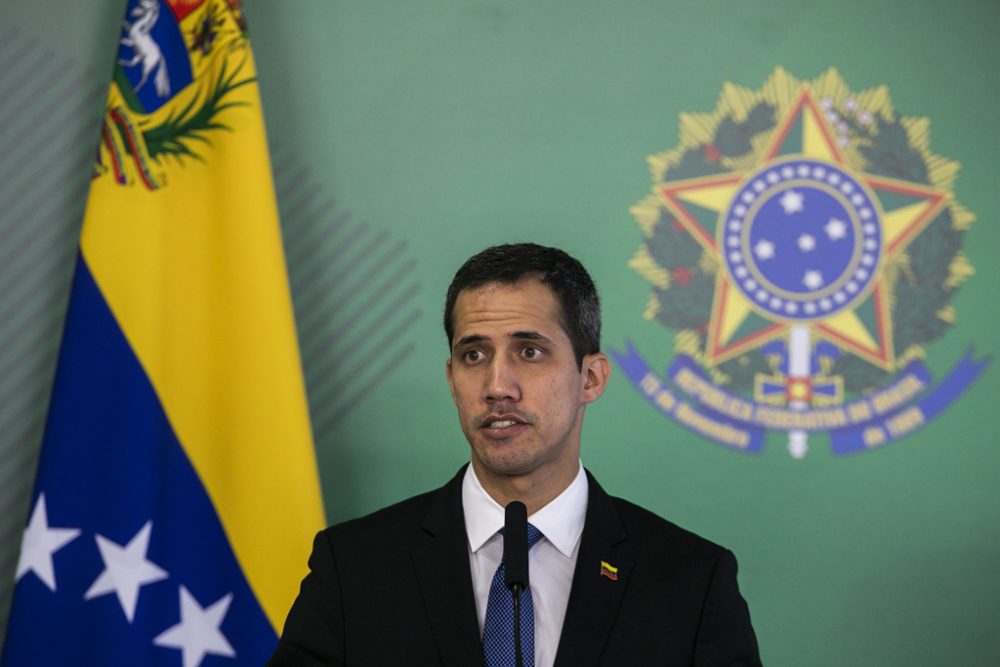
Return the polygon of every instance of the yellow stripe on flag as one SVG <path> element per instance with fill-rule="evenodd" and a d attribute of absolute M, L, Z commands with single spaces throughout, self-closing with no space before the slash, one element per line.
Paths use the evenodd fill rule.
<path fill-rule="evenodd" d="M 234 75 L 233 82 L 246 82 L 228 90 L 215 120 L 229 129 L 214 129 L 190 144 L 202 159 L 160 160 L 162 186 L 152 191 L 137 181 L 123 186 L 106 174 L 93 180 L 80 246 L 99 286 L 159 396 L 169 420 L 215 506 L 239 562 L 271 623 L 279 631 L 303 573 L 313 534 L 325 524 L 259 98 L 250 46 L 244 39 L 222 55 L 168 106 L 141 118 L 140 127 L 156 126 L 190 102 L 196 109 L 222 75 Z M 124 105 L 116 86 L 112 86 L 108 108 Z"/>

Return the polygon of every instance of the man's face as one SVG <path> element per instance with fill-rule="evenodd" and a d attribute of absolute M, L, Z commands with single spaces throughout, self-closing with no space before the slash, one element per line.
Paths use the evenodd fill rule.
<path fill-rule="evenodd" d="M 462 429 L 472 448 L 472 462 L 481 480 L 526 477 L 539 482 L 575 475 L 578 464 L 581 428 L 585 405 L 603 393 L 609 364 L 603 354 L 588 355 L 578 369 L 570 339 L 560 324 L 560 305 L 552 291 L 536 279 L 527 279 L 515 284 L 489 284 L 459 293 L 453 312 L 454 335 L 451 355 L 447 363 L 447 375 Z"/>

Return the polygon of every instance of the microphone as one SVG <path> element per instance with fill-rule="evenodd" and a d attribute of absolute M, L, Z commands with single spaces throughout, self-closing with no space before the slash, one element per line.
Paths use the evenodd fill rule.
<path fill-rule="evenodd" d="M 503 562 L 505 569 L 505 584 L 513 594 L 515 661 L 516 667 L 523 667 L 521 639 L 520 599 L 523 591 L 528 587 L 528 561 L 527 516 L 526 506 L 521 501 L 511 501 L 505 509 L 504 546 Z"/>
<path fill-rule="evenodd" d="M 505 508 L 504 546 L 503 561 L 505 565 L 505 585 L 513 591 L 515 586 L 519 587 L 518 592 L 527 588 L 529 582 L 528 569 L 527 511 L 525 505 L 519 501 L 512 501 Z"/>

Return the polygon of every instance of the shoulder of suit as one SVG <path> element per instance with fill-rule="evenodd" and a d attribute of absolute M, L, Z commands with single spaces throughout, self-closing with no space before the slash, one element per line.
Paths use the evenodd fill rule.
<path fill-rule="evenodd" d="M 422 518 L 426 513 L 435 495 L 440 491 L 429 491 L 401 501 L 366 515 L 331 526 L 325 532 L 338 540 L 354 539 L 366 536 L 377 537 L 383 535 L 398 536 L 409 529 L 417 529 Z"/>
<path fill-rule="evenodd" d="M 700 559 L 709 558 L 714 560 L 727 551 L 725 548 L 640 506 L 619 497 L 609 496 L 622 522 L 624 528 L 629 537 L 637 539 L 644 543 L 645 550 L 656 550 L 660 548 L 674 552 L 685 552 Z"/>

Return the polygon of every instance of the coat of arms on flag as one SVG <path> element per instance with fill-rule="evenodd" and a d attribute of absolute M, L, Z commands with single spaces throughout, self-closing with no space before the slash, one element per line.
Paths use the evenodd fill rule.
<path fill-rule="evenodd" d="M 233 105 L 230 92 L 256 81 L 249 68 L 245 25 L 239 3 L 201 0 L 130 0 L 122 26 L 113 83 L 109 92 L 96 167 L 98 176 L 109 171 L 120 185 L 139 182 L 149 189 L 156 189 L 164 185 L 166 168 L 181 166 L 187 159 L 200 159 L 200 151 L 212 142 L 212 133 L 231 129 L 220 117 L 221 112 Z"/>
<path fill-rule="evenodd" d="M 0 661 L 4 667 L 47 665 L 261 665 L 273 651 L 283 619 L 296 592 L 314 532 L 325 525 L 253 58 L 237 0 L 129 0 L 119 36 L 117 61 L 105 111 L 32 502 L 18 563 L 11 615 Z"/>
<path fill-rule="evenodd" d="M 644 316 L 673 332 L 674 359 L 664 374 L 654 370 L 632 345 L 614 356 L 632 383 L 662 412 L 707 438 L 746 452 L 761 451 L 767 431 L 786 431 L 791 456 L 805 456 L 810 434 L 827 433 L 834 453 L 845 454 L 878 447 L 911 433 L 938 415 L 972 383 L 989 360 L 974 361 L 971 349 L 936 381 L 925 361 L 927 346 L 946 333 L 959 316 L 951 302 L 960 286 L 975 272 L 962 251 L 962 240 L 975 218 L 952 194 L 959 164 L 931 152 L 928 119 L 897 115 L 885 86 L 854 93 L 833 68 L 813 81 L 799 81 L 779 67 L 759 91 L 726 84 L 714 112 L 681 115 L 679 147 L 650 157 L 653 192 L 631 209 L 645 240 L 628 264 L 652 285 Z"/>

